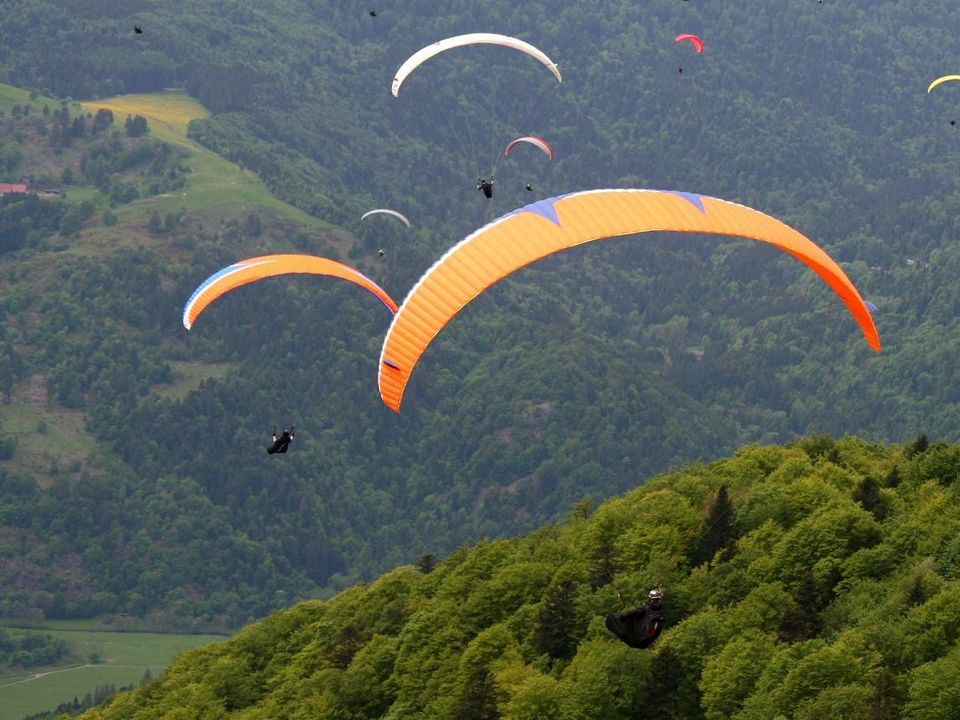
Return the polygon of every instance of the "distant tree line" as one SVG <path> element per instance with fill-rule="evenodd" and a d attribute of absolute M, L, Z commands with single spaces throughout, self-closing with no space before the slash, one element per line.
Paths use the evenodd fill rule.
<path fill-rule="evenodd" d="M 60 662 L 71 654 L 69 646 L 62 640 L 51 635 L 33 632 L 21 632 L 0 627 L 0 676 L 12 669 L 27 669 L 35 667 L 52 665 Z"/>

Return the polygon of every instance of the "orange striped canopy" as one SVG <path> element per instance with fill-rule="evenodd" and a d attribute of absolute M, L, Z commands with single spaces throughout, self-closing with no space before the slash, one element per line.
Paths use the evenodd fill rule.
<path fill-rule="evenodd" d="M 859 325 L 870 347 L 879 353 L 881 346 L 877 329 L 861 295 L 836 262 L 811 240 L 782 222 L 759 211 L 735 203 L 693 193 L 655 190 L 628 189 L 579 192 L 538 201 L 505 215 L 469 235 L 445 253 L 415 284 L 397 311 L 383 343 L 379 366 L 379 389 L 383 402 L 398 413 L 410 374 L 431 341 L 464 306 L 490 286 L 516 270 L 553 253 L 599 239 L 659 231 L 737 236 L 773 244 L 807 265 L 821 277 L 842 300 Z"/>
<path fill-rule="evenodd" d="M 269 277 L 298 273 L 333 276 L 355 283 L 377 296 L 394 314 L 397 309 L 396 303 L 381 287 L 354 268 L 324 257 L 295 254 L 282 254 L 257 257 L 237 262 L 218 271 L 205 280 L 193 293 L 184 308 L 182 320 L 185 328 L 189 330 L 198 317 L 209 304 L 224 294 L 240 286 Z"/>

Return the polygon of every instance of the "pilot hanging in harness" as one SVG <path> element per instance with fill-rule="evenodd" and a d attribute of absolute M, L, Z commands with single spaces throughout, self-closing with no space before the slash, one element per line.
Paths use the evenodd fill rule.
<path fill-rule="evenodd" d="M 477 185 L 477 189 L 482 192 L 485 197 L 489 199 L 492 198 L 493 192 L 494 178 L 492 176 L 488 179 L 482 177 L 478 178 Z"/>
<path fill-rule="evenodd" d="M 629 646 L 635 648 L 645 648 L 652 644 L 660 634 L 665 623 L 665 614 L 661 605 L 662 593 L 658 587 L 648 592 L 648 599 L 641 605 L 634 609 L 619 613 L 611 613 L 606 616 L 606 628 Z"/>
<path fill-rule="evenodd" d="M 294 436 L 295 424 L 288 430 L 284 429 L 280 435 L 277 435 L 275 425 L 273 429 L 272 440 L 272 445 L 266 448 L 267 454 L 286 453 L 289 445 Z"/>

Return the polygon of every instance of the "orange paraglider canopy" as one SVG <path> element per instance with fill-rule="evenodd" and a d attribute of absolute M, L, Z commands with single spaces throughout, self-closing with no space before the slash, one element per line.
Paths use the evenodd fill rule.
<path fill-rule="evenodd" d="M 256 257 L 237 262 L 218 271 L 205 280 L 194 292 L 184 307 L 182 320 L 185 328 L 189 330 L 198 317 L 209 304 L 224 294 L 240 286 L 266 278 L 281 275 L 302 273 L 337 277 L 357 284 L 375 295 L 395 314 L 397 307 L 396 303 L 381 287 L 354 268 L 324 257 L 295 254 L 283 254 Z"/>
<path fill-rule="evenodd" d="M 484 290 L 512 272 L 548 255 L 594 240 L 657 231 L 667 231 L 737 236 L 773 244 L 809 266 L 836 292 L 858 324 L 870 347 L 879 352 L 881 346 L 877 329 L 861 295 L 834 260 L 804 235 L 771 216 L 735 203 L 693 193 L 635 189 L 584 191 L 538 201 L 512 212 L 484 226 L 455 245 L 418 280 L 397 311 L 383 343 L 379 366 L 379 391 L 385 404 L 398 413 L 410 374 L 431 341 L 462 308 Z"/>

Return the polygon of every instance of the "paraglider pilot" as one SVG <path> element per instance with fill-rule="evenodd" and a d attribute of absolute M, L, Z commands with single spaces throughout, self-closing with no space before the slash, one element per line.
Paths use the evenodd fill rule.
<path fill-rule="evenodd" d="M 284 429 L 278 437 L 275 426 L 274 425 L 272 437 L 272 445 L 266 448 L 268 454 L 282 453 L 286 453 L 289 445 L 294 437 L 294 433 L 295 425 L 292 425 L 289 430 Z"/>
<path fill-rule="evenodd" d="M 665 623 L 665 614 L 661 605 L 662 593 L 659 588 L 654 588 L 648 594 L 647 600 L 637 608 L 619 613 L 611 613 L 606 616 L 606 628 L 629 646 L 635 648 L 645 648 L 652 644 L 659 635 Z"/>
<path fill-rule="evenodd" d="M 493 175 L 488 179 L 482 177 L 477 180 L 477 189 L 483 193 L 486 198 L 492 198 L 494 181 Z"/>

